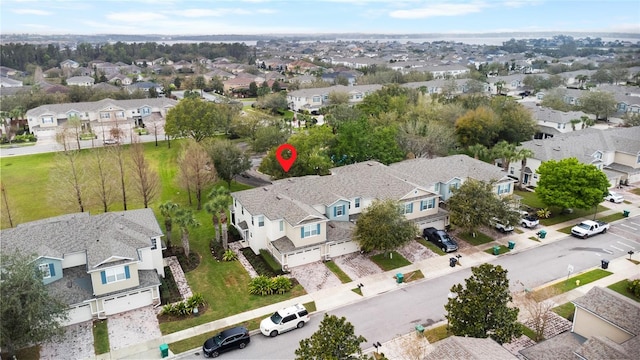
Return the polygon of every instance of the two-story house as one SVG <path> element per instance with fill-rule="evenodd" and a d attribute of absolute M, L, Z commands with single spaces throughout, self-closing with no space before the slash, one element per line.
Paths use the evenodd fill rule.
<path fill-rule="evenodd" d="M 21 224 L 14 228 L 2 230 L 0 234 L 2 239 L 1 248 L 4 255 L 17 251 L 23 254 L 33 254 L 33 265 L 38 268 L 48 291 L 69 305 L 69 318 L 67 325 L 78 323 L 97 318 L 103 319 L 111 315 L 150 305 L 160 305 L 160 277 L 164 277 L 164 268 L 162 256 L 162 232 L 151 208 L 118 212 L 112 212 L 96 215 L 77 213 Z"/>
<path fill-rule="evenodd" d="M 512 181 L 499 168 L 464 155 L 458 155 L 453 157 L 434 159 L 415 159 L 387 166 L 374 161 L 370 161 L 334 168 L 329 176 L 311 176 L 279 180 L 268 186 L 233 193 L 232 222 L 256 255 L 261 249 L 267 249 L 285 269 L 358 251 L 359 247 L 351 235 L 359 214 L 375 200 L 391 199 L 399 202 L 407 219 L 412 220 L 420 230 L 428 227 L 445 228 L 449 223 L 448 212 L 440 208 L 440 202 L 450 196 L 453 188 L 457 187 L 469 177 L 491 181 L 496 179 L 496 194 L 510 194 L 513 190 Z"/>
<path fill-rule="evenodd" d="M 287 95 L 287 101 L 290 110 L 297 112 L 300 111 L 308 111 L 313 113 L 319 111 L 322 107 L 327 105 L 329 101 L 329 95 L 333 92 L 341 92 L 349 94 L 349 104 L 356 104 L 362 101 L 365 97 L 378 90 L 382 89 L 382 85 L 373 84 L 371 85 L 361 85 L 349 86 L 337 85 L 329 87 L 304 89 L 289 92 Z"/>
<path fill-rule="evenodd" d="M 612 187 L 622 182 L 635 182 L 640 181 L 640 127 L 631 127 L 629 128 L 618 128 L 602 129 L 589 128 L 578 131 L 560 134 L 550 138 L 533 140 L 522 143 L 522 147 L 533 152 L 533 157 L 526 159 L 523 184 L 529 186 L 536 186 L 538 179 L 536 171 L 543 162 L 550 160 L 560 160 L 573 157 L 585 164 L 592 164 L 605 172 L 609 179 Z M 512 162 L 508 171 L 510 176 L 519 177 L 522 162 Z"/>
<path fill-rule="evenodd" d="M 66 81 L 68 86 L 84 86 L 86 87 L 91 86 L 94 84 L 95 80 L 93 77 L 89 76 L 75 76 L 68 78 Z"/>
<path fill-rule="evenodd" d="M 570 132 L 583 129 L 584 125 L 582 120 L 584 116 L 588 119 L 595 120 L 595 115 L 589 114 L 579 111 L 570 111 L 566 112 L 540 106 L 538 104 L 530 102 L 523 102 L 522 104 L 531 112 L 533 119 L 538 123 L 538 131 L 534 136 L 535 139 L 543 139 L 555 136 L 559 134 Z"/>

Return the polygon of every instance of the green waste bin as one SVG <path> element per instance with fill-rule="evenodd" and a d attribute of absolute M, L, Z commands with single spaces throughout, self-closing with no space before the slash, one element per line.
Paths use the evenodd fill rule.
<path fill-rule="evenodd" d="M 512 250 L 513 250 L 515 246 L 515 242 L 513 241 L 509 241 L 508 244 L 508 248 Z"/>
<path fill-rule="evenodd" d="M 161 357 L 164 358 L 165 358 L 169 356 L 169 349 L 168 344 L 161 344 L 159 347 L 161 353 Z"/>
<path fill-rule="evenodd" d="M 543 239 L 546 237 L 547 232 L 545 230 L 541 230 L 537 233 L 540 238 Z"/>
<path fill-rule="evenodd" d="M 415 326 L 416 331 L 420 334 L 423 334 L 425 329 L 421 324 L 419 324 Z"/>
<path fill-rule="evenodd" d="M 396 279 L 397 283 L 403 283 L 404 277 L 405 276 L 401 273 L 397 273 L 396 275 Z"/>
<path fill-rule="evenodd" d="M 499 255 L 500 251 L 500 246 L 494 246 L 493 249 L 493 254 L 495 255 Z"/>
<path fill-rule="evenodd" d="M 629 217 L 630 211 L 628 210 L 623 210 L 623 216 L 625 217 Z"/>

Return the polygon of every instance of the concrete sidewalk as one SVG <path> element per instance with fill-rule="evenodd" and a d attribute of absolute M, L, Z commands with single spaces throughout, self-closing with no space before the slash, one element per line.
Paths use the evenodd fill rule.
<path fill-rule="evenodd" d="M 559 240 L 568 235 L 556 231 L 576 223 L 577 219 L 547 227 L 542 226 L 509 236 L 477 248 L 462 255 L 460 266 L 449 267 L 449 256 L 440 256 L 428 259 L 394 270 L 377 274 L 332 288 L 323 290 L 214 321 L 163 336 L 159 338 L 97 356 L 96 359 L 161 359 L 159 348 L 160 344 L 169 344 L 228 326 L 266 316 L 285 306 L 300 303 L 315 302 L 317 311 L 327 311 L 353 303 L 410 285 L 397 283 L 394 278 L 395 274 L 421 270 L 427 280 L 494 260 L 495 256 L 483 251 L 497 244 L 508 246 L 508 241 L 515 241 L 515 247 L 511 252 L 518 252 Z M 640 268 L 624 258 L 611 260 L 608 270 L 614 274 L 553 298 L 557 304 L 562 304 L 583 295 L 594 286 L 607 286 L 620 280 L 639 276 Z M 631 209 L 631 216 L 640 216 L 640 211 L 637 210 L 640 203 L 640 195 L 630 204 L 617 204 L 620 208 Z M 539 241 L 530 238 L 537 238 L 536 233 L 542 229 L 547 231 L 546 238 Z M 388 349 L 383 351 L 389 359 L 400 358 Z M 622 212 L 616 208 L 600 213 L 599 216 Z M 363 284 L 361 296 L 352 291 L 359 283 Z M 395 348 L 400 340 L 394 339 L 388 343 L 396 342 Z M 392 349 L 394 345 L 382 344 Z M 373 353 L 374 348 L 364 350 Z M 174 355 L 170 352 L 170 358 Z"/>

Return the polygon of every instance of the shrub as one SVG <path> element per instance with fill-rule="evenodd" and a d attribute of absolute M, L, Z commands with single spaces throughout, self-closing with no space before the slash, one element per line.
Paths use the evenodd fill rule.
<path fill-rule="evenodd" d="M 640 298 L 640 279 L 638 279 L 631 281 L 632 280 L 628 280 L 627 289 L 635 296 Z"/>
<path fill-rule="evenodd" d="M 218 242 L 213 239 L 210 242 L 210 247 L 213 257 L 220 261 L 224 259 L 224 255 L 225 251 L 221 243 L 222 242 Z"/>
<path fill-rule="evenodd" d="M 173 304 L 168 304 L 163 306 L 162 311 L 161 313 L 165 315 L 176 315 L 177 313 L 176 306 Z"/>
<path fill-rule="evenodd" d="M 186 304 L 191 308 L 196 308 L 206 304 L 206 302 L 202 294 L 200 293 L 194 293 L 189 299 L 185 300 Z"/>
<path fill-rule="evenodd" d="M 252 279 L 249 284 L 249 290 L 250 294 L 263 296 L 272 294 L 273 292 L 272 283 L 271 279 L 263 275 L 257 277 Z"/>
<path fill-rule="evenodd" d="M 292 288 L 292 283 L 290 279 L 284 276 L 278 276 L 271 279 L 273 292 L 279 294 L 283 294 L 290 291 Z"/>
<path fill-rule="evenodd" d="M 545 218 L 545 219 L 550 217 L 551 216 L 551 212 L 547 209 L 545 208 L 543 209 L 539 209 L 536 213 L 536 215 L 540 218 Z"/>
<path fill-rule="evenodd" d="M 183 301 L 176 304 L 175 307 L 178 315 L 188 315 L 192 313 L 193 309 L 193 307 L 190 307 L 187 301 Z"/>
<path fill-rule="evenodd" d="M 281 269 L 282 267 L 281 266 L 273 257 L 267 250 L 263 249 L 260 250 L 260 255 L 269 266 L 271 269 L 275 274 L 279 274 L 283 271 Z"/>
<path fill-rule="evenodd" d="M 241 250 L 244 256 L 254 269 L 259 275 L 263 275 L 269 277 L 273 277 L 279 275 L 283 273 L 281 269 L 275 273 L 272 269 L 266 262 L 264 258 L 255 254 L 251 248 L 245 248 Z"/>
<path fill-rule="evenodd" d="M 237 260 L 238 256 L 237 255 L 232 249 L 229 249 L 225 251 L 222 257 L 223 260 L 226 261 L 233 261 Z"/>

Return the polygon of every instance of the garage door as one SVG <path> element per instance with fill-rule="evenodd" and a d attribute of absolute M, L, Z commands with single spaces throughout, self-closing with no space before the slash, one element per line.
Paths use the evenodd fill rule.
<path fill-rule="evenodd" d="M 151 290 L 147 290 L 137 293 L 111 298 L 104 300 L 104 310 L 106 315 L 111 315 L 131 310 L 152 304 L 152 294 Z"/>
<path fill-rule="evenodd" d="M 78 306 L 69 309 L 68 316 L 69 316 L 68 321 L 63 325 L 66 326 L 71 325 L 87 321 L 92 320 L 92 316 L 91 311 L 89 304 Z"/>
<path fill-rule="evenodd" d="M 359 247 L 357 242 L 353 241 L 343 241 L 329 245 L 329 254 L 331 258 L 359 251 Z"/>
<path fill-rule="evenodd" d="M 422 234 L 422 230 L 428 227 L 433 227 L 437 229 L 445 229 L 445 226 L 444 219 L 438 219 L 440 220 L 436 220 L 428 222 L 426 221 L 418 222 L 417 225 L 420 231 L 419 233 Z"/>
<path fill-rule="evenodd" d="M 290 267 L 293 267 L 321 260 L 321 251 L 320 247 L 311 248 L 292 253 L 286 255 L 287 259 L 285 263 Z"/>

